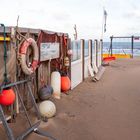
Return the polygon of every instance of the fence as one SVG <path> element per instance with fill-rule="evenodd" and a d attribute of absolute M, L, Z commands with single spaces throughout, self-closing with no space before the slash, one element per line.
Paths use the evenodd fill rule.
<path fill-rule="evenodd" d="M 89 76 L 88 69 L 88 65 L 93 63 L 98 67 L 100 67 L 102 59 L 102 39 L 101 41 L 95 40 L 90 40 L 86 41 L 82 39 L 83 40 L 72 42 L 72 47 L 73 53 L 71 65 L 71 87 L 72 89 L 82 82 L 85 81 L 83 80 Z M 73 44 L 77 45 L 78 46 L 73 46 Z"/>
<path fill-rule="evenodd" d="M 103 46 L 103 52 L 104 54 L 117 55 L 115 56 L 129 57 L 133 58 L 135 56 L 140 56 L 140 37 L 138 36 L 127 36 L 121 37 L 123 36 L 118 37 L 112 36 L 110 38 L 110 42 L 105 42 Z"/>

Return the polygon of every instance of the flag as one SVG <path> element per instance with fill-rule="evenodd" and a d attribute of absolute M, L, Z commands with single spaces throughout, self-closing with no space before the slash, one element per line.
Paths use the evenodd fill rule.
<path fill-rule="evenodd" d="M 104 8 L 104 34 L 106 31 L 106 26 L 107 14 L 106 10 Z"/>

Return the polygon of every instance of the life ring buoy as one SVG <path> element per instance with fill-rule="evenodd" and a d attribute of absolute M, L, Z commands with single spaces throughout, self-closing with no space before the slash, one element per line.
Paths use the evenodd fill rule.
<path fill-rule="evenodd" d="M 30 75 L 35 72 L 36 68 L 38 67 L 39 59 L 39 52 L 38 47 L 35 40 L 31 38 L 29 38 L 25 40 L 21 45 L 19 50 L 20 60 L 21 67 L 24 73 L 28 75 Z M 30 47 L 32 47 L 33 51 L 33 56 L 34 54 L 32 64 L 29 66 L 30 65 L 26 63 L 26 57 L 27 49 Z"/>

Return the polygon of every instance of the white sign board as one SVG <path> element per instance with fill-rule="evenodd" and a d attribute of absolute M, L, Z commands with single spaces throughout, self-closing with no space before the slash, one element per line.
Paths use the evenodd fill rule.
<path fill-rule="evenodd" d="M 59 43 L 41 43 L 40 48 L 40 61 L 45 61 L 51 59 L 59 58 Z"/>

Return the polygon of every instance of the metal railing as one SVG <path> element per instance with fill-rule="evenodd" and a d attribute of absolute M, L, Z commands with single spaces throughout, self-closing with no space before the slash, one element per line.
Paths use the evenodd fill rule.
<path fill-rule="evenodd" d="M 116 53 L 120 53 L 120 50 L 122 50 L 122 54 L 130 54 L 132 59 L 135 55 L 138 55 L 140 56 L 140 51 L 138 51 L 136 50 L 140 50 L 140 36 L 111 36 L 110 39 L 110 46 L 108 46 L 108 52 L 111 56 Z M 105 50 L 105 45 L 104 48 Z M 137 54 L 135 53 L 137 52 Z"/>

